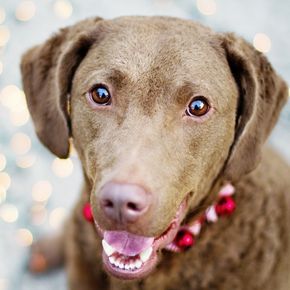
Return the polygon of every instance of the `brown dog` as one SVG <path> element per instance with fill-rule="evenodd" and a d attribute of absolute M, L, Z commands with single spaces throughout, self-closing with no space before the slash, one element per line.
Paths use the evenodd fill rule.
<path fill-rule="evenodd" d="M 66 261 L 70 290 L 115 289 L 142 289 L 289 290 L 290 228 L 290 169 L 270 150 L 262 151 L 262 147 L 276 121 L 287 98 L 287 85 L 274 71 L 265 57 L 242 39 L 232 34 L 218 34 L 194 22 L 164 17 L 123 17 L 114 20 L 90 19 L 62 30 L 43 44 L 33 48 L 24 55 L 21 66 L 24 86 L 29 108 L 40 140 L 57 156 L 65 159 L 69 154 L 69 138 L 72 138 L 82 163 L 84 178 L 83 192 L 63 235 L 52 241 L 41 242 L 32 254 L 31 267 L 36 272 Z M 172 253 L 164 249 L 175 237 L 180 225 L 191 224 L 215 200 L 222 185 L 229 181 L 235 185 L 237 209 L 233 215 L 203 229 L 195 246 L 182 253 Z M 92 206 L 95 226 L 87 222 L 82 215 L 83 207 L 89 200 Z M 112 254 L 119 260 L 114 264 L 110 258 Z"/>

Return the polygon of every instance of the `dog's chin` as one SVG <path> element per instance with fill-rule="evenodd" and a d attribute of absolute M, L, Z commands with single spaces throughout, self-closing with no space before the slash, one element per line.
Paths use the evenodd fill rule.
<path fill-rule="evenodd" d="M 155 268 L 158 262 L 158 252 L 159 252 L 173 241 L 176 235 L 182 220 L 184 216 L 187 205 L 186 198 L 179 207 L 175 216 L 165 231 L 160 235 L 156 237 L 146 237 L 135 235 L 125 231 L 106 231 L 101 228 L 95 220 L 96 229 L 102 239 L 103 251 L 102 255 L 104 267 L 108 273 L 118 278 L 126 280 L 140 279 L 149 275 Z"/>

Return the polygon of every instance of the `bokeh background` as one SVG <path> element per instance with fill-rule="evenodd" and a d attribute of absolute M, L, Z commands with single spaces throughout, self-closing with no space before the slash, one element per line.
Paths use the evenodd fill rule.
<path fill-rule="evenodd" d="M 259 50 L 267 55 L 278 72 L 290 83 L 290 0 L 227 0 L 80 0 L 0 0 L 0 290 L 66 289 L 65 275 L 62 270 L 40 277 L 31 276 L 26 269 L 29 247 L 34 240 L 43 235 L 48 235 L 60 229 L 63 221 L 77 197 L 81 182 L 81 174 L 78 160 L 74 151 L 68 160 L 60 160 L 51 155 L 39 142 L 35 135 L 25 101 L 25 97 L 21 87 L 19 68 L 20 56 L 27 48 L 44 40 L 56 30 L 86 17 L 97 15 L 108 18 L 123 15 L 169 15 L 193 19 L 208 25 L 219 31 L 233 31 L 243 36 Z M 290 162 L 290 106 L 289 101 L 269 142 Z"/>

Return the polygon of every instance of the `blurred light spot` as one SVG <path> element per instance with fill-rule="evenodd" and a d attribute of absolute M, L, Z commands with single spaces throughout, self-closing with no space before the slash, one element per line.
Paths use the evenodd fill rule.
<path fill-rule="evenodd" d="M 2 154 L 0 154 L 0 171 L 4 170 L 6 166 L 6 157 Z"/>
<path fill-rule="evenodd" d="M 17 154 L 21 155 L 25 154 L 30 150 L 31 146 L 31 141 L 29 137 L 26 134 L 22 133 L 15 133 L 11 140 L 11 146 L 13 151 Z"/>
<path fill-rule="evenodd" d="M 0 76 L 3 72 L 3 64 L 0 60 Z"/>
<path fill-rule="evenodd" d="M 65 208 L 57 208 L 53 210 L 52 211 L 49 216 L 49 223 L 52 228 L 57 229 L 62 225 L 67 215 L 67 212 Z"/>
<path fill-rule="evenodd" d="M 5 187 L 0 185 L 0 204 L 4 202 L 5 202 L 6 198 L 6 189 L 4 188 Z"/>
<path fill-rule="evenodd" d="M 24 247 L 27 247 L 31 245 L 33 241 L 33 236 L 31 232 L 27 229 L 19 229 L 17 232 L 17 240 L 20 245 Z"/>
<path fill-rule="evenodd" d="M 33 186 L 32 191 L 32 196 L 34 201 L 39 202 L 46 202 L 49 198 L 52 192 L 52 186 L 48 181 L 44 180 L 38 182 Z"/>
<path fill-rule="evenodd" d="M 6 279 L 2 278 L 0 278 L 0 290 L 7 290 L 8 288 L 8 283 Z"/>
<path fill-rule="evenodd" d="M 6 17 L 6 14 L 4 9 L 0 7 L 0 24 L 1 24 L 5 21 Z"/>
<path fill-rule="evenodd" d="M 14 205 L 10 204 L 2 204 L 0 208 L 0 216 L 3 220 L 4 221 L 8 223 L 12 223 L 16 221 L 18 218 L 18 211 L 16 207 Z"/>
<path fill-rule="evenodd" d="M 72 141 L 70 141 L 70 151 L 69 155 L 71 155 L 73 157 L 77 157 L 77 152 L 74 146 Z"/>
<path fill-rule="evenodd" d="M 5 46 L 9 40 L 10 36 L 10 34 L 9 29 L 5 26 L 0 26 L 0 47 L 3 46 Z"/>
<path fill-rule="evenodd" d="M 28 21 L 35 15 L 36 9 L 35 5 L 33 1 L 25 0 L 21 2 L 20 2 L 16 9 L 15 14 L 16 18 L 21 21 Z"/>
<path fill-rule="evenodd" d="M 61 178 L 68 177 L 73 171 L 73 161 L 72 163 L 71 159 L 61 159 L 57 158 L 53 161 L 52 165 L 52 169 L 55 175 L 59 176 L 57 177 L 63 177 Z"/>
<path fill-rule="evenodd" d="M 214 0 L 197 0 L 197 7 L 200 12 L 201 13 L 205 15 L 212 15 L 216 13 L 217 8 L 216 1 Z"/>
<path fill-rule="evenodd" d="M 0 172 L 0 186 L 1 186 L 6 190 L 8 190 L 9 186 L 10 188 L 11 183 L 11 179 L 9 175 L 5 172 Z"/>
<path fill-rule="evenodd" d="M 16 163 L 18 167 L 25 169 L 30 167 L 34 164 L 36 160 L 36 156 L 34 155 L 27 155 L 25 156 L 21 156 L 17 158 Z"/>
<path fill-rule="evenodd" d="M 11 110 L 11 111 L 20 112 L 24 110 L 27 110 L 27 105 L 24 92 L 14 85 L 8 85 L 2 89 L 0 97 L 0 101 L 2 104 L 4 106 Z"/>
<path fill-rule="evenodd" d="M 44 223 L 47 217 L 47 211 L 45 207 L 43 205 L 37 204 L 38 205 L 34 205 L 31 209 L 31 213 L 30 211 L 32 223 L 35 225 L 40 225 Z"/>
<path fill-rule="evenodd" d="M 64 19 L 66 19 L 70 17 L 72 13 L 73 9 L 71 3 L 69 1 L 65 0 L 58 0 L 56 1 L 55 2 L 53 8 L 56 15 L 61 18 Z"/>
<path fill-rule="evenodd" d="M 30 115 L 27 109 L 24 110 L 19 112 L 12 111 L 10 114 L 10 119 L 13 125 L 16 126 L 22 126 L 26 124 L 29 121 Z"/>
<path fill-rule="evenodd" d="M 271 47 L 271 40 L 266 34 L 262 33 L 257 33 L 254 37 L 253 44 L 256 49 L 261 52 L 266 53 L 270 51 Z"/>

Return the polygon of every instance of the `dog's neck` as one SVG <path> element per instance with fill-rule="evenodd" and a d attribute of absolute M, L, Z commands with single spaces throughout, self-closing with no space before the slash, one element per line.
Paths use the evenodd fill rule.
<path fill-rule="evenodd" d="M 235 192 L 235 188 L 230 184 L 226 184 L 219 190 L 217 199 L 193 220 L 192 220 L 184 225 L 180 226 L 179 230 L 173 242 L 167 245 L 166 249 L 170 251 L 176 252 L 180 252 L 192 247 L 195 243 L 202 229 L 207 225 L 217 222 L 219 218 L 226 216 L 230 216 L 234 212 L 236 207 L 236 203 L 233 197 Z"/>

